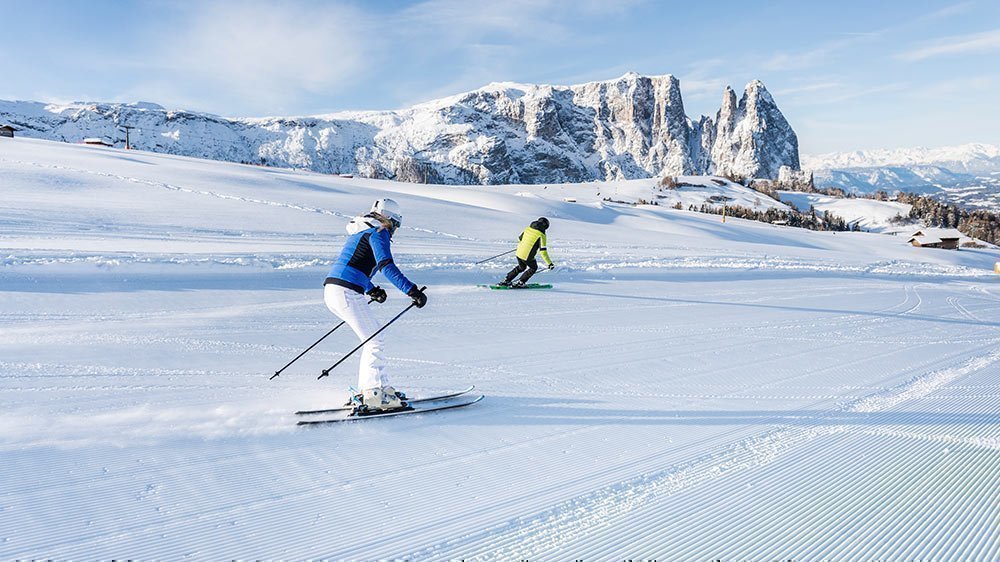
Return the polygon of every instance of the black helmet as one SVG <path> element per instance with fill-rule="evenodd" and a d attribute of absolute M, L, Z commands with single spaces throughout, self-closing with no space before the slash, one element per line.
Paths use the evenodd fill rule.
<path fill-rule="evenodd" d="M 544 217 L 540 217 L 540 218 L 536 220 L 534 224 L 538 230 L 545 231 L 549 227 L 549 223 L 548 219 Z"/>

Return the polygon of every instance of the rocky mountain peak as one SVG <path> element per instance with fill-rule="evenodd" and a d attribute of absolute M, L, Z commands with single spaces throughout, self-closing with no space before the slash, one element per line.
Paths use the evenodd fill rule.
<path fill-rule="evenodd" d="M 147 102 L 136 104 L 71 104 L 62 106 L 0 101 L 0 120 L 19 126 L 21 135 L 73 142 L 96 136 L 123 146 L 122 123 L 134 126 L 130 139 L 134 148 L 191 156 L 421 182 L 456 183 L 549 183 L 641 178 L 665 175 L 720 173 L 736 176 L 776 178 L 782 165 L 799 170 L 797 138 L 762 83 L 756 80 L 747 85 L 741 99 L 727 86 L 715 120 L 705 117 L 693 122 L 685 113 L 680 81 L 673 75 L 645 76 L 631 71 L 616 79 L 566 86 L 495 82 L 473 91 L 423 103 L 401 111 L 359 112 L 300 118 L 231 119 L 184 111 L 171 111 Z"/>
<path fill-rule="evenodd" d="M 760 80 L 754 80 L 747 84 L 738 103 L 735 92 L 728 86 L 724 92 L 722 105 L 717 117 L 716 139 L 712 149 L 712 157 L 716 173 L 744 178 L 777 178 L 781 167 L 786 166 L 793 170 L 800 170 L 797 137 L 764 85 Z"/>

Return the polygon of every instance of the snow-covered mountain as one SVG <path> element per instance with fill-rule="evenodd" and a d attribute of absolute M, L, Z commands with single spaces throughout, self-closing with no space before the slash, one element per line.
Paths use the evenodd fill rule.
<path fill-rule="evenodd" d="M 816 170 L 899 167 L 907 168 L 940 167 L 956 173 L 977 174 L 988 174 L 1000 170 L 1000 146 L 977 143 L 972 143 L 953 147 L 882 149 L 812 155 L 804 155 L 802 159 L 803 167 Z"/>
<path fill-rule="evenodd" d="M 803 168 L 813 170 L 817 187 L 838 187 L 853 193 L 869 193 L 877 190 L 914 192 L 931 195 L 968 206 L 1000 210 L 1000 146 L 984 144 L 967 144 L 953 147 L 858 151 L 810 156 L 803 156 Z"/>
<path fill-rule="evenodd" d="M 614 80 L 567 86 L 494 83 L 477 90 L 395 111 L 349 112 L 310 117 L 228 118 L 196 112 L 169 110 L 152 103 L 75 103 L 65 105 L 0 101 L 0 121 L 13 124 L 22 136 L 71 142 L 97 136 L 117 146 L 124 146 L 123 124 L 134 127 L 129 141 L 137 149 L 212 159 L 307 169 L 327 173 L 346 173 L 411 182 L 500 184 L 509 183 L 535 184 L 646 178 L 662 175 L 708 174 L 776 178 L 781 165 L 799 170 L 798 139 L 761 81 L 748 83 L 740 100 L 728 86 L 715 119 L 704 116 L 693 122 L 684 111 L 679 80 L 671 75 L 646 76 L 630 73 Z"/>

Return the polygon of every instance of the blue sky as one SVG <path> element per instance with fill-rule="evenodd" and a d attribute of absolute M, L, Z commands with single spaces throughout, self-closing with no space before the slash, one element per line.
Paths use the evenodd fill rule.
<path fill-rule="evenodd" d="M 0 99 L 52 101 L 145 101 L 228 116 L 301 115 L 359 109 L 392 109 L 476 88 L 492 81 L 569 84 L 614 78 L 632 70 L 644 74 L 673 74 L 679 78 L 688 115 L 715 114 L 727 83 L 739 92 L 752 78 L 762 79 L 797 132 L 803 153 L 986 142 L 1000 145 L 1000 2 L 993 0 L 951 1 L 772 1 L 768 2 L 540 0 L 311 1 L 215 0 L 199 1 L 0 0 L 3 28 L 0 43 Z"/>

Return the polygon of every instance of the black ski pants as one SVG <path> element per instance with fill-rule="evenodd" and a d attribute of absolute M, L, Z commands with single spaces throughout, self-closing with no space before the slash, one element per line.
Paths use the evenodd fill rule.
<path fill-rule="evenodd" d="M 529 260 L 524 260 L 520 258 L 517 258 L 518 263 L 507 275 L 505 279 L 505 283 L 510 283 L 518 274 L 523 272 L 520 278 L 521 283 L 525 283 L 530 277 L 536 273 L 538 267 L 537 260 L 533 258 Z"/>

